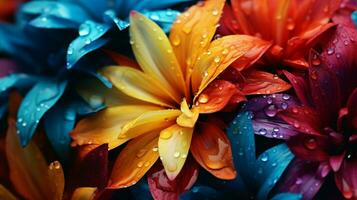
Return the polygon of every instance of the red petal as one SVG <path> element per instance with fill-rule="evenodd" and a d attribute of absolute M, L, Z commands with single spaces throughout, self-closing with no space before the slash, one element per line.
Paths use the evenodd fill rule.
<path fill-rule="evenodd" d="M 216 80 L 211 83 L 208 86 L 198 97 L 195 104 L 199 109 L 200 114 L 201 113 L 212 113 L 217 112 L 223 109 L 227 104 L 230 100 L 234 93 L 236 89 L 235 85 L 227 81 L 221 80 Z"/>
<path fill-rule="evenodd" d="M 96 187 L 103 188 L 107 185 L 108 167 L 108 147 L 107 143 L 102 145 L 83 145 L 78 148 L 78 153 L 76 161 L 73 168 L 72 175 L 73 180 L 71 182 L 73 187 Z"/>
<path fill-rule="evenodd" d="M 158 162 L 152 167 L 148 173 L 148 182 L 151 194 L 155 200 L 172 200 L 179 199 L 180 194 L 190 189 L 195 182 L 197 178 L 198 174 L 198 166 L 196 162 L 190 157 L 188 157 L 184 166 L 179 175 L 173 180 L 169 180 L 162 165 Z"/>
<path fill-rule="evenodd" d="M 335 181 L 337 186 L 341 192 L 343 196 L 347 199 L 356 199 L 357 197 L 357 159 L 353 158 L 344 161 L 339 171 L 335 173 Z"/>
<path fill-rule="evenodd" d="M 262 94 L 269 94 L 281 92 L 288 90 L 291 86 L 286 82 L 281 79 L 276 75 L 271 74 L 266 72 L 255 70 L 251 70 L 247 71 L 244 71 L 243 75 L 245 78 L 244 82 L 241 87 L 242 87 L 242 91 L 245 95 Z"/>
<path fill-rule="evenodd" d="M 311 101 L 310 98 L 310 92 L 308 83 L 305 81 L 304 77 L 300 76 L 297 74 L 293 74 L 287 71 L 283 70 L 284 75 L 285 75 L 290 82 L 294 89 L 296 94 L 300 101 L 303 105 L 310 105 Z"/>
<path fill-rule="evenodd" d="M 226 3 L 223 9 L 222 16 L 220 20 L 220 25 L 217 31 L 218 31 L 219 34 L 224 35 L 232 35 L 240 32 L 238 24 L 236 20 L 232 9 L 230 5 Z"/>
<path fill-rule="evenodd" d="M 123 66 L 127 66 L 135 68 L 141 70 L 141 69 L 137 62 L 125 56 L 118 53 L 114 52 L 110 50 L 104 50 L 104 52 L 108 54 L 113 60 L 114 61 L 115 61 L 117 65 Z"/>
<path fill-rule="evenodd" d="M 228 180 L 234 179 L 236 176 L 236 172 L 233 165 L 231 148 L 230 143 L 224 131 L 221 129 L 210 123 L 200 123 L 196 129 L 191 142 L 191 152 L 197 162 L 204 168 L 212 174 L 218 178 Z"/>

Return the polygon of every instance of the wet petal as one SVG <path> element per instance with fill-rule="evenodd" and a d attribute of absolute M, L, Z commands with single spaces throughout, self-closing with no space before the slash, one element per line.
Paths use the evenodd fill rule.
<path fill-rule="evenodd" d="M 199 110 L 200 113 L 212 113 L 217 112 L 223 109 L 227 104 L 235 93 L 235 90 L 237 90 L 236 86 L 231 83 L 227 81 L 221 80 L 215 80 L 207 86 L 207 87 L 197 98 L 195 105 Z"/>
<path fill-rule="evenodd" d="M 212 39 L 216 29 L 217 24 L 221 15 L 225 0 L 209 0 L 204 2 L 200 2 L 196 5 L 191 7 L 187 11 L 183 13 L 178 17 L 171 30 L 170 37 L 171 44 L 173 45 L 173 49 L 177 58 L 179 62 L 183 73 L 187 80 L 187 75 L 193 67 L 200 54 L 208 47 Z"/>
<path fill-rule="evenodd" d="M 93 115 L 83 119 L 79 121 L 75 128 L 71 133 L 71 136 L 73 140 L 72 146 L 87 144 L 102 144 L 109 143 L 109 149 L 113 149 L 128 140 L 124 139 L 117 139 L 120 133 L 124 124 L 146 112 L 155 110 L 159 110 L 160 108 L 152 106 L 132 105 L 133 106 L 125 106 L 111 107 L 97 113 Z"/>
<path fill-rule="evenodd" d="M 185 98 L 181 103 L 181 107 L 180 107 L 182 114 L 178 117 L 176 121 L 178 125 L 185 127 L 192 128 L 194 127 L 198 119 L 199 115 L 199 111 L 198 109 L 194 107 L 191 110 Z"/>
<path fill-rule="evenodd" d="M 115 67 L 108 67 L 100 72 L 106 77 L 115 85 L 117 89 L 131 97 L 144 101 L 156 104 L 158 105 L 170 107 L 174 103 L 166 89 L 161 86 L 158 82 L 148 75 L 134 68 L 117 66 Z"/>
<path fill-rule="evenodd" d="M 158 147 L 157 148 L 158 143 L 159 131 L 153 131 L 155 132 L 148 133 L 142 136 L 136 138 L 130 141 L 120 153 L 115 162 L 110 179 L 108 185 L 109 188 L 117 189 L 119 188 L 128 187 L 134 184 L 140 180 L 156 161 L 159 158 Z"/>
<path fill-rule="evenodd" d="M 47 186 L 50 182 L 50 177 L 47 173 L 48 167 L 45 159 L 42 154 L 38 148 L 35 144 L 30 142 L 27 147 L 23 148 L 21 147 L 20 142 L 17 136 L 16 131 L 15 122 L 12 120 L 9 121 L 9 126 L 6 138 L 6 153 L 10 170 L 9 175 L 11 181 L 14 187 L 19 194 L 24 197 L 28 199 L 50 199 L 53 197 L 53 193 L 52 189 Z M 45 191 L 44 188 L 48 188 Z"/>
<path fill-rule="evenodd" d="M 109 31 L 110 29 L 109 25 L 97 23 L 92 21 L 86 21 L 80 26 L 78 31 L 79 35 L 76 39 L 72 41 L 68 48 L 67 53 L 67 68 L 69 69 L 73 67 L 82 57 L 91 52 L 105 45 L 108 41 L 108 39 L 103 38 L 103 35 Z"/>
<path fill-rule="evenodd" d="M 226 36 L 218 39 L 212 42 L 206 52 L 200 55 L 200 59 L 198 60 L 193 69 L 191 82 L 193 91 L 199 93 L 211 82 L 227 68 L 234 61 L 238 62 L 242 58 L 242 63 L 246 63 L 253 64 L 250 62 L 256 61 L 257 55 L 261 54 L 267 50 L 271 44 L 258 38 L 246 35 L 234 35 L 230 36 Z"/>
<path fill-rule="evenodd" d="M 158 110 L 148 111 L 142 114 L 136 118 L 130 121 L 123 126 L 122 130 L 119 135 L 119 139 L 130 139 L 149 132 L 156 130 L 161 130 L 170 126 L 175 123 L 176 118 L 182 113 L 178 110 L 172 109 L 165 110 L 161 109 L 162 110 Z"/>
<path fill-rule="evenodd" d="M 311 105 L 312 100 L 311 102 L 310 89 L 308 84 L 309 83 L 305 81 L 305 77 L 302 76 L 297 74 L 293 74 L 289 72 L 284 70 L 283 72 L 291 84 L 300 102 L 304 105 Z"/>
<path fill-rule="evenodd" d="M 112 59 L 118 66 L 127 66 L 135 68 L 140 70 L 140 67 L 135 60 L 132 60 L 132 59 L 121 54 L 117 53 L 113 51 L 108 50 L 104 50 Z"/>
<path fill-rule="evenodd" d="M 181 13 L 177 11 L 169 9 L 167 10 L 148 11 L 144 11 L 143 14 L 156 23 L 161 27 L 162 27 L 163 31 L 167 33 L 170 32 L 172 24 Z"/>
<path fill-rule="evenodd" d="M 187 157 L 191 142 L 193 130 L 192 128 L 181 127 L 181 126 L 175 124 L 161 131 L 159 140 L 158 145 L 160 158 L 162 162 L 165 169 L 167 175 L 170 180 L 173 180 L 180 172 L 184 164 Z"/>
<path fill-rule="evenodd" d="M 335 174 L 335 181 L 337 186 L 341 192 L 343 196 L 347 199 L 352 199 L 357 197 L 357 178 L 356 180 L 357 174 L 357 162 L 355 158 L 351 158 L 353 159 L 348 159 L 344 161 L 342 165 L 340 170 L 336 173 Z"/>
<path fill-rule="evenodd" d="M 48 168 L 48 172 L 50 181 L 48 184 L 51 184 L 48 186 L 51 186 L 54 193 L 52 193 L 52 198 L 55 200 L 62 200 L 64 190 L 65 182 L 64 174 L 63 169 L 61 165 L 58 161 L 51 162 Z"/>
<path fill-rule="evenodd" d="M 219 128 L 212 124 L 206 123 L 200 123 L 195 132 L 192 139 L 191 146 L 190 150 L 196 161 L 204 168 L 212 174 L 218 178 L 228 180 L 234 179 L 236 176 L 236 172 L 233 164 L 232 155 L 230 144 L 229 140 L 223 131 Z"/>
<path fill-rule="evenodd" d="M 186 162 L 186 163 L 179 174 L 174 180 L 170 180 L 167 176 L 164 169 L 161 164 L 157 163 L 148 173 L 148 182 L 151 194 L 155 200 L 167 199 L 165 200 L 177 199 L 181 196 L 181 192 L 182 193 L 189 190 L 195 182 L 197 178 L 198 174 L 199 167 L 195 161 L 190 156 Z"/>
<path fill-rule="evenodd" d="M 46 112 L 57 102 L 64 92 L 65 88 L 66 90 L 67 83 L 66 81 L 62 82 L 56 81 L 43 81 L 38 83 L 28 92 L 23 101 L 19 109 L 17 120 L 17 127 L 21 141 L 21 144 L 24 146 L 28 144 L 36 130 L 38 124 L 41 119 Z"/>
<path fill-rule="evenodd" d="M 303 195 L 303 199 L 312 199 L 319 190 L 324 181 L 324 179 L 317 173 L 319 165 L 318 163 L 312 162 L 296 159 L 294 159 L 286 170 L 286 171 L 277 185 L 277 190 L 284 192 L 299 193 Z"/>
<path fill-rule="evenodd" d="M 179 64 L 174 54 L 170 43 L 167 37 L 160 27 L 144 16 L 133 11 L 130 18 L 131 25 L 130 30 L 130 34 L 133 45 L 133 51 L 138 62 L 145 73 L 158 81 L 174 98 L 176 102 L 180 102 L 183 95 L 187 94 L 182 72 Z"/>

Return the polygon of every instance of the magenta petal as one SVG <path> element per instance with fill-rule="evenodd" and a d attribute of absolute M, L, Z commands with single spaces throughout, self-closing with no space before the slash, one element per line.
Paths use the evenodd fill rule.
<path fill-rule="evenodd" d="M 335 172 L 339 170 L 342 164 L 344 157 L 345 157 L 345 153 L 342 154 L 334 156 L 331 156 L 329 160 L 330 165 L 333 171 L 335 171 Z"/>
<path fill-rule="evenodd" d="M 349 97 L 347 104 L 348 112 L 349 115 L 353 117 L 357 117 L 357 88 L 356 88 Z M 357 130 L 357 127 L 356 128 Z"/>
<path fill-rule="evenodd" d="M 5 59 L 0 59 L 0 78 L 16 72 L 17 70 L 17 65 L 13 62 L 9 60 Z"/>
<path fill-rule="evenodd" d="M 304 77 L 302 76 L 304 75 L 293 74 L 287 71 L 283 70 L 284 75 L 287 77 L 293 87 L 298 98 L 303 105 L 309 106 L 311 101 L 311 99 L 309 87 L 308 83 L 306 82 Z"/>
<path fill-rule="evenodd" d="M 193 159 L 192 157 L 188 157 L 184 166 L 179 175 L 173 180 L 169 180 L 166 174 L 164 169 L 161 164 L 157 163 L 152 167 L 148 173 L 148 182 L 151 194 L 155 200 L 174 200 L 179 199 L 180 194 L 184 192 L 189 190 L 196 181 L 197 179 L 199 166 Z"/>
<path fill-rule="evenodd" d="M 282 177 L 277 184 L 277 188 L 279 192 L 283 192 L 298 193 L 302 194 L 304 199 L 308 200 L 313 198 L 319 190 L 325 179 L 321 177 L 319 171 L 319 163 L 300 160 L 295 158 L 290 164 L 286 171 L 284 173 Z"/>
<path fill-rule="evenodd" d="M 271 138 L 287 139 L 297 134 L 296 130 L 290 125 L 286 123 L 277 117 L 278 113 L 279 112 L 287 109 L 298 104 L 296 98 L 287 94 L 274 94 L 266 96 L 254 98 L 248 101 L 241 112 L 248 111 L 252 112 L 252 117 L 253 127 L 256 134 Z"/>
<path fill-rule="evenodd" d="M 341 192 L 343 196 L 347 199 L 356 199 L 357 197 L 357 159 L 353 158 L 355 159 L 348 159 L 344 161 L 339 171 L 335 173 L 335 181 L 337 186 Z"/>

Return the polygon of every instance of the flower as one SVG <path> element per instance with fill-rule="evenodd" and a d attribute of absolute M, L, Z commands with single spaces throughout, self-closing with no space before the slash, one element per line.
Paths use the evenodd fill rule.
<path fill-rule="evenodd" d="M 257 134 L 275 138 L 286 139 L 288 145 L 297 158 L 293 162 L 278 186 L 282 191 L 303 193 L 305 199 L 312 199 L 319 189 L 329 173 L 333 171 L 336 185 L 346 199 L 357 198 L 357 188 L 356 179 L 357 175 L 356 146 L 356 112 L 357 82 L 354 76 L 357 72 L 356 51 L 356 29 L 340 26 L 327 32 L 314 48 L 310 56 L 310 66 L 307 75 L 285 73 L 293 86 L 298 100 L 291 96 L 284 94 L 254 99 L 249 103 L 245 109 L 253 111 L 255 116 L 253 123 Z"/>
<path fill-rule="evenodd" d="M 103 46 L 112 40 L 114 36 L 108 37 L 107 35 L 113 30 L 123 30 L 129 26 L 127 19 L 130 11 L 135 9 L 142 11 L 153 20 L 160 24 L 167 32 L 170 28 L 172 23 L 180 12 L 168 9 L 166 10 L 161 10 L 180 3 L 187 2 L 189 0 L 169 0 L 152 2 L 147 0 L 143 1 L 129 1 L 123 0 L 103 1 L 87 0 L 51 1 L 44 1 L 36 0 L 24 4 L 19 13 L 21 17 L 20 19 L 22 22 L 34 27 L 49 30 L 53 29 L 58 33 L 58 29 L 64 32 L 70 30 L 77 30 L 79 35 L 76 39 L 73 37 L 69 46 L 67 46 L 67 67 L 71 68 L 85 55 Z"/>
<path fill-rule="evenodd" d="M 128 141 L 128 143 L 120 153 L 113 168 L 108 187 L 113 188 L 127 187 L 137 182 L 150 168 L 156 161 L 160 157 L 169 180 L 174 180 L 182 169 L 190 151 L 195 159 L 200 165 L 218 178 L 231 179 L 235 177 L 236 173 L 233 167 L 229 142 L 222 129 L 217 126 L 217 121 L 208 123 L 202 120 L 205 114 L 215 113 L 223 109 L 232 96 L 235 86 L 227 81 L 214 79 L 234 61 L 246 54 L 265 45 L 261 40 L 250 36 L 239 35 L 223 37 L 211 42 L 224 4 L 223 0 L 211 0 L 200 2 L 178 17 L 172 28 L 169 39 L 157 25 L 144 16 L 136 12 L 131 12 L 130 23 L 130 30 L 132 49 L 141 68 L 120 66 L 108 67 L 101 71 L 102 75 L 108 78 L 116 88 L 110 93 L 117 96 L 117 106 L 109 106 L 104 110 L 80 121 L 71 134 L 73 140 L 72 145 L 79 145 L 91 143 L 96 144 L 108 143 L 110 150 Z M 108 98 L 103 94 L 104 101 L 116 101 Z"/>
<path fill-rule="evenodd" d="M 308 63 L 305 59 L 306 54 L 318 37 L 325 31 L 333 26 L 333 23 L 329 23 L 330 19 L 334 13 L 340 6 L 340 0 L 330 0 L 322 1 L 306 0 L 300 1 L 294 0 L 288 1 L 284 0 L 270 1 L 265 0 L 261 1 L 247 0 L 231 0 L 231 4 L 226 4 L 224 10 L 224 14 L 222 18 L 220 31 L 222 35 L 241 34 L 253 35 L 268 41 L 272 41 L 273 45 L 266 54 L 264 62 L 266 65 L 275 64 L 280 64 L 303 69 L 308 67 Z"/>

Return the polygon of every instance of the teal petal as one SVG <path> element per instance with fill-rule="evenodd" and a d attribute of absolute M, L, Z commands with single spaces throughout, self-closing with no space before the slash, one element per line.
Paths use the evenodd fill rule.
<path fill-rule="evenodd" d="M 301 194 L 289 193 L 280 193 L 282 194 L 278 194 L 274 196 L 271 200 L 300 200 L 302 199 L 302 195 Z"/>
<path fill-rule="evenodd" d="M 22 146 L 26 146 L 32 137 L 36 129 L 38 124 L 42 117 L 58 100 L 62 95 L 66 87 L 67 83 L 66 81 L 61 82 L 59 81 L 41 81 L 34 86 L 27 94 L 23 100 L 21 104 L 18 112 L 17 121 L 17 128 L 20 138 Z"/>
<path fill-rule="evenodd" d="M 34 76 L 30 76 L 26 74 L 12 74 L 5 77 L 0 78 L 0 93 L 2 93 L 9 90 L 10 88 L 14 88 L 25 89 L 30 87 L 37 82 L 41 80 L 42 80 L 42 78 Z"/>
<path fill-rule="evenodd" d="M 173 23 L 176 19 L 180 12 L 169 9 L 168 10 L 150 11 L 145 11 L 141 13 L 145 15 L 149 18 L 158 24 L 166 33 L 169 32 Z"/>
<path fill-rule="evenodd" d="M 354 11 L 351 16 L 352 19 L 356 26 L 357 26 L 357 11 Z"/>

